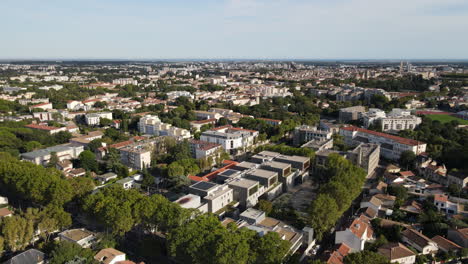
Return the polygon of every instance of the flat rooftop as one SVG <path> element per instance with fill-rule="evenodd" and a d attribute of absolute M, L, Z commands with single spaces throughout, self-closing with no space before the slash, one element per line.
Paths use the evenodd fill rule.
<path fill-rule="evenodd" d="M 256 181 L 255 181 L 243 178 L 238 178 L 240 179 L 236 179 L 228 183 L 229 186 L 234 186 L 242 188 L 246 188 L 247 189 L 260 184 Z"/>
<path fill-rule="evenodd" d="M 278 173 L 276 172 L 260 169 L 256 169 L 247 173 L 247 175 L 249 175 L 261 178 L 269 179 L 273 177 L 278 175 Z"/>
<path fill-rule="evenodd" d="M 241 174 L 241 171 L 236 170 L 232 169 L 228 169 L 224 171 L 219 173 L 218 176 L 229 177 L 231 177 Z"/>
<path fill-rule="evenodd" d="M 255 168 L 259 165 L 257 163 L 247 162 L 248 161 L 244 161 L 240 163 L 235 166 L 236 168 L 240 168 L 247 169 Z"/>
<path fill-rule="evenodd" d="M 59 234 L 70 239 L 74 241 L 79 241 L 90 236 L 94 235 L 94 233 L 85 229 L 70 229 L 72 230 L 67 230 Z"/>
<path fill-rule="evenodd" d="M 200 181 L 190 186 L 190 188 L 195 189 L 201 190 L 203 191 L 207 191 L 218 186 L 218 184 L 210 182 L 206 182 Z"/>
<path fill-rule="evenodd" d="M 291 165 L 287 163 L 280 162 L 274 161 L 270 161 L 266 162 L 261 165 L 266 166 L 273 168 L 284 169 L 282 170 L 289 168 L 287 167 L 291 167 Z"/>

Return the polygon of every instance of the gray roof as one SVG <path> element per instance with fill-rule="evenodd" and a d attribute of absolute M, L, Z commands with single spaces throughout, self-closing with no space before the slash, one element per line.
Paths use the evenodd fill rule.
<path fill-rule="evenodd" d="M 53 152 L 59 153 L 64 151 L 68 151 L 71 147 L 71 145 L 67 144 L 65 145 L 60 145 L 49 147 L 44 149 L 36 150 L 34 151 L 21 154 L 22 157 L 24 157 L 32 159 L 48 155 Z"/>
<path fill-rule="evenodd" d="M 45 256 L 46 255 L 42 252 L 36 249 L 30 249 L 13 257 L 4 263 L 5 264 L 33 264 L 38 263 L 44 260 Z"/>

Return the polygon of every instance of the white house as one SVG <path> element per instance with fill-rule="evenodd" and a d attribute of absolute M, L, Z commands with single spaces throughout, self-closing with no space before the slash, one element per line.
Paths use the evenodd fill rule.
<path fill-rule="evenodd" d="M 347 245 L 351 248 L 351 252 L 358 252 L 364 250 L 365 243 L 374 239 L 373 234 L 373 230 L 371 226 L 370 221 L 367 217 L 362 215 L 354 220 L 349 227 L 342 231 L 337 231 L 335 235 L 335 244 L 343 243 Z"/>
<path fill-rule="evenodd" d="M 113 248 L 107 248 L 100 250 L 94 257 L 94 259 L 100 263 L 109 264 L 115 264 L 120 262 L 121 261 L 125 261 L 126 257 L 125 253 L 124 253 Z"/>
<path fill-rule="evenodd" d="M 420 252 L 425 255 L 428 254 L 433 254 L 437 252 L 438 250 L 437 244 L 433 241 L 421 233 L 413 229 L 409 228 L 402 232 L 402 241 L 409 244 L 410 245 Z"/>

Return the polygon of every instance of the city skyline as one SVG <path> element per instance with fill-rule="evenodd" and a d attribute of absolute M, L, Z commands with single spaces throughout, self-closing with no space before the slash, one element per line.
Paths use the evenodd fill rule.
<path fill-rule="evenodd" d="M 96 2 L 87 0 L 73 3 L 58 1 L 7 1 L 0 3 L 1 10 L 6 10 L 0 19 L 5 26 L 0 31 L 7 41 L 0 42 L 0 59 L 111 59 L 137 60 L 182 59 L 205 60 L 209 59 L 310 60 L 347 60 L 351 59 L 374 60 L 427 60 L 436 59 L 441 60 L 468 59 L 468 50 L 464 47 L 468 41 L 468 35 L 462 34 L 468 27 L 468 2 L 459 0 L 417 0 L 407 1 L 399 0 L 390 2 L 363 0 L 304 1 L 300 0 L 288 1 L 239 0 L 217 1 L 199 1 L 195 2 L 178 0 L 167 4 L 162 1 L 112 1 L 108 0 Z"/>

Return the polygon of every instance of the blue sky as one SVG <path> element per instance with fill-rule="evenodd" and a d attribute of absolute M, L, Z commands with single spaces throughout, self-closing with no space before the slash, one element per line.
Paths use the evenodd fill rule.
<path fill-rule="evenodd" d="M 0 59 L 34 59 L 45 58 L 70 59 L 74 58 L 91 59 L 169 59 L 175 58 L 214 59 L 228 58 L 283 59 L 468 59 L 468 0 L 223 0 L 7 0 L 0 0 Z"/>

